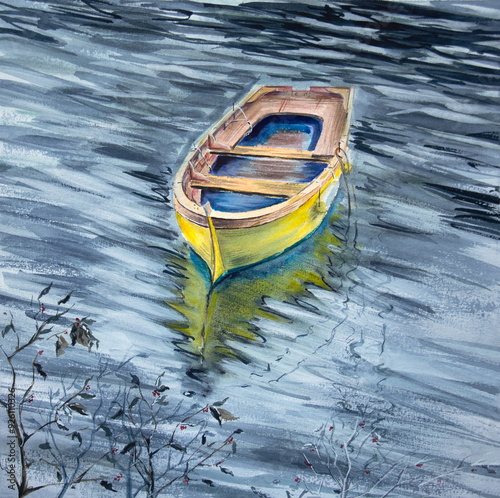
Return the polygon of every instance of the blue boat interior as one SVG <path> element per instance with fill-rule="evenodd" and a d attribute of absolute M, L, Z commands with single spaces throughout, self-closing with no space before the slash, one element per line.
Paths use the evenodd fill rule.
<path fill-rule="evenodd" d="M 327 164 L 319 162 L 229 155 L 219 154 L 212 166 L 209 174 L 214 175 L 297 183 L 309 183 L 315 178 L 326 168 Z M 247 136 L 241 139 L 238 145 L 253 147 L 272 147 L 314 151 L 322 132 L 323 124 L 320 118 L 304 115 L 275 114 L 267 116 L 258 122 Z M 208 201 L 214 210 L 234 213 L 265 208 L 285 201 L 285 198 L 220 190 L 209 188 L 201 188 L 201 204 L 205 205 Z"/>
<path fill-rule="evenodd" d="M 218 211 L 235 213 L 264 208 L 283 202 L 286 199 L 253 194 L 246 194 L 228 191 L 217 191 L 206 189 L 202 189 L 201 200 L 201 205 L 205 205 L 208 201 L 212 208 Z"/>
<path fill-rule="evenodd" d="M 287 148 L 299 149 L 313 151 L 316 146 L 322 131 L 322 122 L 319 118 L 303 115 L 294 115 L 281 114 L 277 115 L 270 115 L 264 118 L 256 124 L 248 135 L 242 138 L 238 144 L 240 146 L 268 147 Z"/>
<path fill-rule="evenodd" d="M 327 164 L 318 162 L 298 160 L 287 160 L 271 158 L 259 158 L 244 156 L 219 155 L 211 169 L 211 174 L 217 176 L 224 176 L 267 180 L 296 183 L 309 183 L 315 178 L 326 168 Z M 235 192 L 203 188 L 201 195 L 201 205 L 209 202 L 213 209 L 225 212 L 241 212 L 264 208 L 283 202 L 285 198 L 267 196 L 256 194 L 246 194 Z"/>
<path fill-rule="evenodd" d="M 245 156 L 241 156 L 219 155 L 216 160 L 211 169 L 211 174 L 221 176 L 233 176 L 245 178 L 270 180 L 288 182 L 308 183 L 320 174 L 328 164 L 319 162 L 296 160 L 289 160 L 269 158 L 257 158 Z"/>

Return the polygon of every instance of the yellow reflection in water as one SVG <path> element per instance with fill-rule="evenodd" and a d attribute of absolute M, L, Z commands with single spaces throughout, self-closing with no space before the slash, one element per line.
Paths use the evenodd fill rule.
<path fill-rule="evenodd" d="M 168 272 L 174 277 L 175 297 L 165 303 L 180 314 L 181 319 L 167 321 L 166 326 L 181 333 L 183 337 L 175 344 L 183 351 L 198 358 L 205 368 L 222 365 L 224 361 L 235 359 L 247 363 L 249 359 L 242 350 L 245 343 L 261 347 L 265 341 L 257 324 L 260 319 L 289 323 L 304 330 L 309 326 L 296 319 L 292 320 L 270 307 L 269 302 L 275 301 L 297 304 L 307 298 L 310 303 L 315 298 L 309 291 L 312 287 L 332 289 L 333 281 L 330 275 L 335 255 L 342 251 L 342 243 L 332 232 L 334 227 L 344 216 L 335 210 L 310 238 L 278 257 L 238 272 L 223 279 L 212 290 L 208 270 L 202 261 L 185 246 L 183 254 L 169 255 L 167 267 L 176 270 Z"/>

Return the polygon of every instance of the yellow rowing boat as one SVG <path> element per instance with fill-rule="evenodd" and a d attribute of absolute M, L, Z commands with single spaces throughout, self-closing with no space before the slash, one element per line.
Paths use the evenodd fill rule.
<path fill-rule="evenodd" d="M 275 256 L 304 239 L 318 227 L 325 216 L 337 192 L 341 174 L 348 171 L 347 149 L 354 91 L 350 88 L 312 87 L 308 90 L 295 90 L 291 87 L 275 86 L 261 86 L 250 93 L 240 104 L 235 106 L 198 141 L 177 172 L 174 182 L 174 203 L 180 228 L 191 247 L 209 266 L 213 284 L 229 273 Z"/>

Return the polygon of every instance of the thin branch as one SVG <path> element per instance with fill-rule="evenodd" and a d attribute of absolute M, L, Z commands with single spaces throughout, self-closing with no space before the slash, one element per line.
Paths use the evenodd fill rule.
<path fill-rule="evenodd" d="M 63 486 L 67 484 L 63 482 L 59 482 L 61 483 L 51 483 L 29 488 L 24 492 L 23 496 L 25 496 L 41 489 L 43 489 L 47 487 L 56 486 Z M 83 479 L 78 482 L 93 482 L 100 481 L 104 479 L 103 477 L 98 477 L 100 478 L 95 478 Z"/>
<path fill-rule="evenodd" d="M 221 446 L 217 448 L 190 469 L 189 470 L 188 463 L 186 467 L 186 472 L 182 475 L 180 475 L 172 479 L 167 483 L 163 486 L 157 490 L 156 495 L 158 495 L 166 488 L 182 477 L 187 475 L 201 465 L 219 451 L 226 446 L 232 442 L 233 435 L 237 432 L 233 431 L 232 433 Z M 188 417 L 188 419 L 192 417 Z"/>
<path fill-rule="evenodd" d="M 83 482 L 83 477 L 98 463 L 104 458 L 106 457 L 106 455 L 110 452 L 105 452 L 102 456 L 91 465 L 76 478 L 71 481 L 70 485 L 81 482 Z"/>
<path fill-rule="evenodd" d="M 15 350 L 8 358 L 12 358 L 26 348 L 31 345 L 36 341 L 41 340 L 40 336 L 46 326 L 50 323 L 57 320 L 62 316 L 66 314 L 72 308 L 68 308 L 68 309 L 60 313 L 56 309 L 56 314 L 50 317 L 41 324 L 37 329 L 34 335 L 26 343 L 21 346 L 19 341 L 19 337 L 16 333 L 18 339 L 17 346 Z"/>
<path fill-rule="evenodd" d="M 19 423 L 23 436 L 26 434 L 22 418 L 22 414 L 24 406 L 25 401 L 27 397 L 31 391 L 35 383 L 35 364 L 38 357 L 40 353 L 37 352 L 33 360 L 32 365 L 32 379 L 31 383 L 25 392 L 19 405 Z M 23 445 L 24 445 L 28 438 L 24 438 Z"/>
<path fill-rule="evenodd" d="M 347 492 L 349 488 L 349 482 L 348 482 L 352 467 L 351 460 L 349 454 L 349 447 L 352 442 L 358 434 L 358 427 L 359 421 L 357 418 L 354 429 L 349 439 L 344 443 L 344 447 L 348 466 L 346 473 L 343 480 L 342 489 L 342 496 L 345 497 Z"/>
<path fill-rule="evenodd" d="M 392 491 L 401 485 L 402 476 L 403 476 L 409 465 L 408 463 L 402 470 L 399 475 L 398 478 L 397 482 L 382 496 L 382 498 L 386 498 Z"/>
<path fill-rule="evenodd" d="M 396 463 L 391 466 L 387 471 L 387 472 L 383 474 L 373 486 L 368 490 L 359 495 L 358 495 L 354 498 L 360 498 L 367 495 L 381 483 L 392 471 L 395 468 L 400 464 Z"/>
<path fill-rule="evenodd" d="M 437 476 L 436 476 L 429 480 L 419 484 L 418 487 L 420 487 L 430 483 L 431 482 L 437 479 L 451 475 L 455 473 L 460 469 L 463 464 L 463 463 L 467 457 L 465 457 L 465 458 L 461 460 L 453 470 L 446 473 L 441 474 Z"/>
<path fill-rule="evenodd" d="M 42 461 L 46 463 L 51 466 L 55 467 L 59 472 L 62 472 L 58 465 L 57 465 L 54 463 L 52 463 L 43 458 L 40 458 L 39 461 Z"/>

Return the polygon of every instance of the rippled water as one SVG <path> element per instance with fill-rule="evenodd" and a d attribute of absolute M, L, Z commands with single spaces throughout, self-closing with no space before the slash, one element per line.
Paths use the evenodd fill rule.
<path fill-rule="evenodd" d="M 202 482 L 174 485 L 172 496 L 302 496 L 337 496 L 340 488 L 325 472 L 333 467 L 334 451 L 346 461 L 340 445 L 362 423 L 350 447 L 356 468 L 348 496 L 383 496 L 395 486 L 392 496 L 499 496 L 499 258 L 499 16 L 496 2 L 248 2 L 18 1 L 0 3 L 1 297 L 3 328 L 13 315 L 19 329 L 33 327 L 25 311 L 43 287 L 53 282 L 50 296 L 72 294 L 74 316 L 91 316 L 101 354 L 118 362 L 132 357 L 130 370 L 150 379 L 166 371 L 172 396 L 201 405 L 228 397 L 225 407 L 239 417 L 238 451 L 231 459 L 232 476 L 210 468 L 214 488 Z M 210 295 L 207 268 L 187 246 L 176 223 L 171 194 L 172 176 L 196 139 L 231 106 L 258 84 L 353 86 L 357 87 L 350 143 L 354 192 L 349 201 L 345 183 L 324 223 L 311 238 L 279 257 L 224 279 Z M 76 372 L 95 367 L 96 357 L 75 350 L 69 365 Z M 331 446 L 319 453 L 310 444 L 333 436 Z M 96 485 L 88 484 L 89 492 L 110 494 Z"/>

